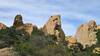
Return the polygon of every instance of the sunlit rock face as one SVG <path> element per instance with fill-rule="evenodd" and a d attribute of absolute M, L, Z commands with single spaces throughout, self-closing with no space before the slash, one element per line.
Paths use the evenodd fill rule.
<path fill-rule="evenodd" d="M 2 29 L 6 29 L 8 27 L 2 23 L 0 23 L 0 31 Z"/>
<path fill-rule="evenodd" d="M 65 38 L 66 42 L 69 42 L 67 43 L 68 45 L 69 49 L 71 46 L 75 46 L 77 44 L 77 40 L 75 38 L 71 37 L 67 39 L 66 40 Z"/>
<path fill-rule="evenodd" d="M 100 47 L 96 47 L 93 49 L 93 53 L 96 54 L 100 54 Z"/>
<path fill-rule="evenodd" d="M 11 46 L 10 48 L 7 47 L 5 48 L 0 49 L 0 56 L 18 56 L 16 52 L 12 50 Z"/>
<path fill-rule="evenodd" d="M 34 26 L 30 23 L 26 23 L 25 25 L 24 23 L 23 29 L 27 34 L 31 36 L 33 29 Z"/>
<path fill-rule="evenodd" d="M 64 41 L 65 34 L 64 33 L 61 27 L 61 20 L 60 15 L 54 15 L 52 16 L 51 16 L 46 24 L 44 25 L 43 29 L 42 29 L 46 36 L 47 35 L 52 35 L 56 36 L 57 41 Z"/>
<path fill-rule="evenodd" d="M 97 42 L 97 38 L 95 37 L 97 37 L 96 33 L 98 32 L 95 31 L 97 26 L 95 21 L 91 20 L 92 21 L 87 22 L 89 23 L 83 24 L 77 29 L 76 35 L 75 33 L 75 38 L 76 38 L 78 42 L 82 44 L 84 48 L 89 47 L 96 44 Z"/>

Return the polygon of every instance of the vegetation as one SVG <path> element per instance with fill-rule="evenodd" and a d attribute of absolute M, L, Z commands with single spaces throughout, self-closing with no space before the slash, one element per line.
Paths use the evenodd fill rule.
<path fill-rule="evenodd" d="M 78 49 L 74 48 L 73 49 L 69 49 L 66 45 L 62 44 L 57 45 L 56 46 L 55 41 L 53 41 L 51 37 L 54 37 L 52 36 L 45 36 L 42 31 L 41 31 L 37 29 L 33 31 L 32 36 L 25 36 L 25 33 L 22 31 L 16 31 L 14 27 L 12 27 L 4 30 L 0 30 L 0 48 L 11 47 L 13 47 L 13 50 L 18 53 L 18 56 L 100 56 L 96 54 L 91 53 L 93 52 L 92 51 L 94 47 L 95 46 L 86 49 L 82 51 L 78 51 Z"/>

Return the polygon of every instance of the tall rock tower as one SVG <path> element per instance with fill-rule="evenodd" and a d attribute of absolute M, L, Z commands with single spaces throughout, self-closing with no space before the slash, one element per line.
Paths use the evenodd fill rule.
<path fill-rule="evenodd" d="M 16 15 L 14 21 L 13 25 L 14 27 L 19 28 L 24 25 L 23 21 L 22 20 L 22 16 L 20 15 Z"/>
<path fill-rule="evenodd" d="M 61 20 L 60 15 L 53 15 L 55 16 L 51 16 L 48 21 L 44 26 L 43 29 L 42 29 L 46 36 L 47 35 L 52 35 L 57 36 L 54 38 L 58 41 L 63 42 L 65 38 L 65 35 L 61 27 Z"/>

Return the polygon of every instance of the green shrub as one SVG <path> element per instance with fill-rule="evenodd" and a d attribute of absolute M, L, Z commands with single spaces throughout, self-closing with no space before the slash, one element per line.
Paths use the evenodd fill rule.
<path fill-rule="evenodd" d="M 72 50 L 70 49 L 66 46 L 62 44 L 57 45 L 56 43 L 55 45 L 55 41 L 51 38 L 53 38 L 53 36 L 48 35 L 50 36 L 45 36 L 42 31 L 35 29 L 37 30 L 33 31 L 32 36 L 25 36 L 25 34 L 21 31 L 16 31 L 15 28 L 12 27 L 7 29 L 1 30 L 0 31 L 0 48 L 11 47 L 11 45 L 14 49 L 13 50 L 18 53 L 19 56 L 99 56 L 97 54 L 93 54 L 92 51 L 94 47 L 95 46 L 91 47 L 90 47 L 82 51 L 76 51 L 76 49 Z"/>

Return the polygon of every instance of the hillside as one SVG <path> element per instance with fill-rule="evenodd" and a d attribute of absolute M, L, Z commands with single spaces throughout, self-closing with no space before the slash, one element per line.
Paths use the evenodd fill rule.
<path fill-rule="evenodd" d="M 51 16 L 47 23 L 40 29 L 37 29 L 39 28 L 35 25 L 30 24 L 32 23 L 23 23 L 23 20 L 21 15 L 17 15 L 15 18 L 14 23 L 12 27 L 8 27 L 5 25 L 1 23 L 0 26 L 0 56 L 99 56 L 100 54 L 100 28 L 97 29 L 98 26 L 96 25 L 94 28 L 95 23 L 92 23 L 90 22 L 80 27 L 79 28 L 76 35 L 74 36 L 78 36 L 78 35 L 83 38 L 82 36 L 87 37 L 85 38 L 89 38 L 86 36 L 92 33 L 94 34 L 91 35 L 93 35 L 89 40 L 91 39 L 97 39 L 97 42 L 95 44 L 91 44 L 91 42 L 93 42 L 94 41 L 89 42 L 87 39 L 86 43 L 90 43 L 88 44 L 90 46 L 86 46 L 85 47 L 84 39 L 79 38 L 84 42 L 82 42 L 78 42 L 78 41 L 77 37 L 73 38 L 72 36 L 68 38 L 65 35 L 61 27 L 61 22 L 60 15 L 57 15 Z M 52 23 L 56 23 L 55 25 Z M 94 38 L 95 36 L 96 35 L 96 37 L 97 38 Z M 83 34 L 88 33 L 85 35 Z M 95 32 L 97 33 L 95 34 L 94 32 Z M 83 27 L 84 26 L 86 27 Z M 83 30 L 84 29 L 86 30 Z"/>

